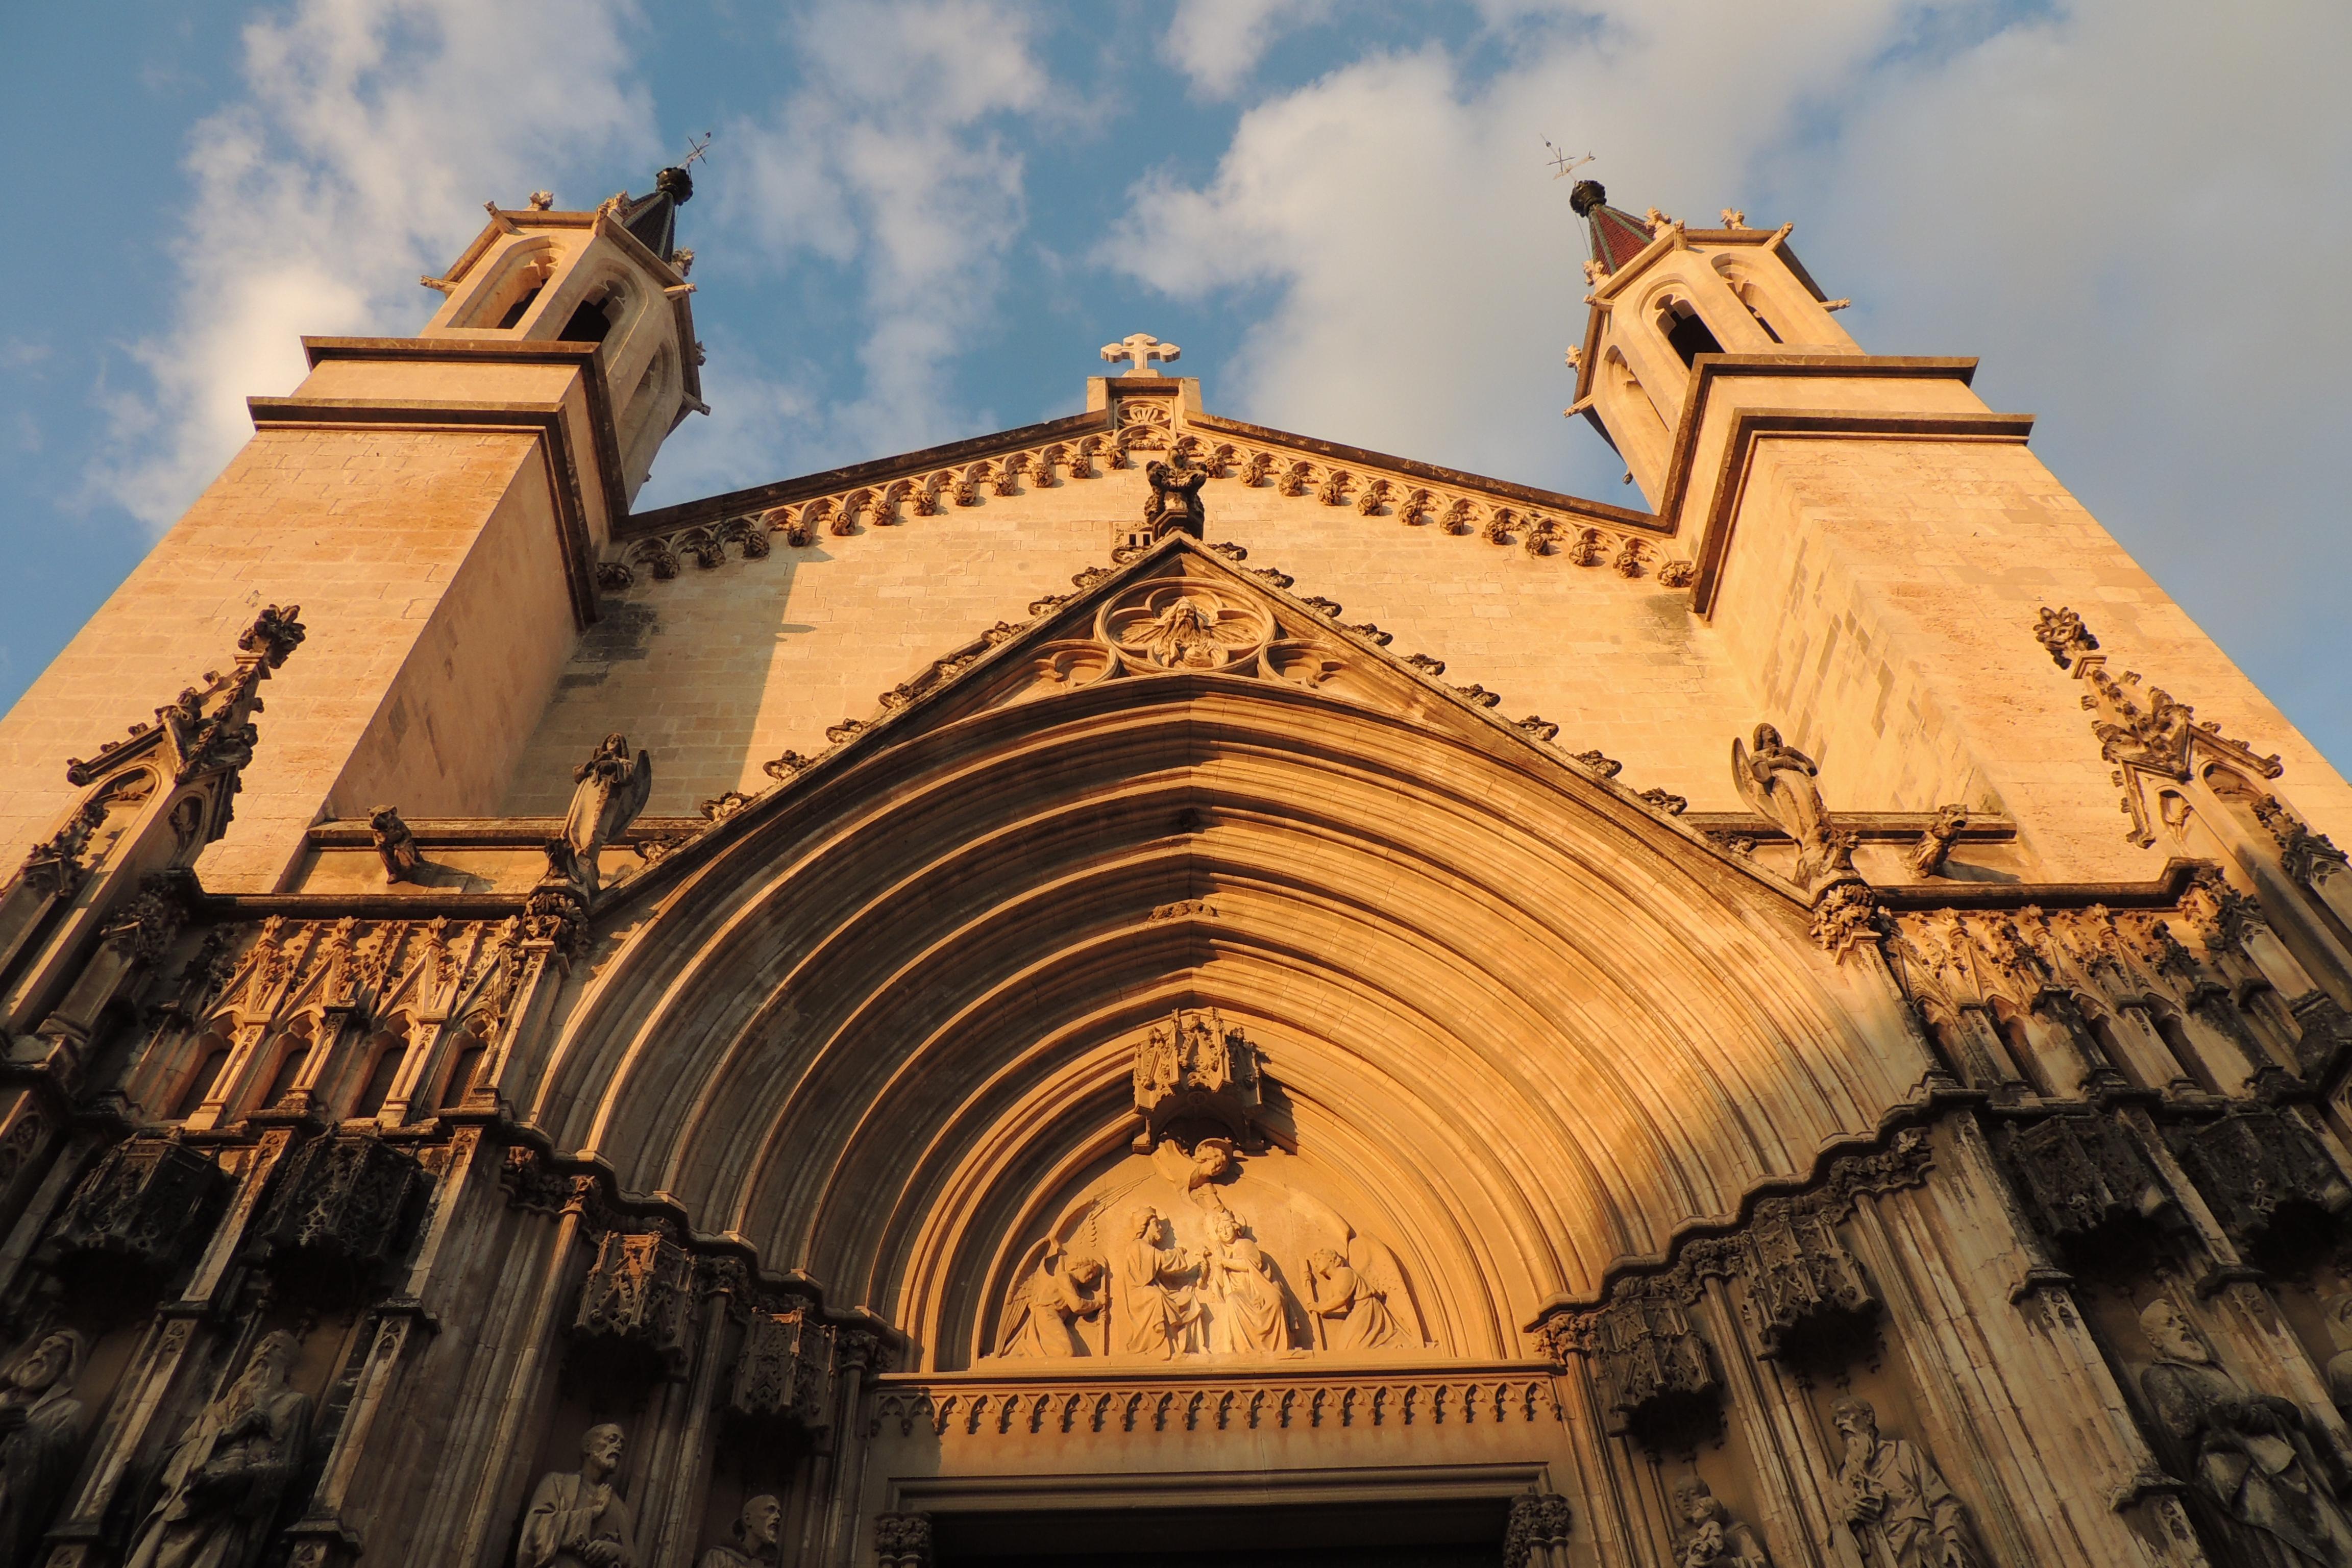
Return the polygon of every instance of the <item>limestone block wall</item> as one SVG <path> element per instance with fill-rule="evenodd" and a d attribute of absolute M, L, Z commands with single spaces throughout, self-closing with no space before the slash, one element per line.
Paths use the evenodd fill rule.
<path fill-rule="evenodd" d="M 1772 438 L 1757 445 L 1710 633 L 1754 681 L 1760 702 L 1823 767 L 1823 789 L 1833 808 L 1927 809 L 1946 799 L 2007 808 L 2049 879 L 2144 879 L 2179 847 L 2136 848 L 2125 836 L 2130 823 L 2074 682 L 2032 636 L 2040 605 L 2070 605 L 2083 616 L 2117 668 L 2136 670 L 2287 770 L 2276 786 L 2322 831 L 2341 838 L 2352 826 L 2352 788 L 2023 445 L 1993 442 Z"/>
<path fill-rule="evenodd" d="M 654 753 L 656 784 L 649 815 L 686 815 L 723 790 L 769 787 L 760 763 L 790 749 L 810 755 L 825 749 L 825 727 L 874 712 L 877 697 L 1000 620 L 1022 622 L 1032 600 L 1069 590 L 1073 573 L 1105 565 L 1149 493 L 1139 468 L 1040 489 L 1024 477 L 1019 493 L 791 548 L 779 536 L 770 557 L 700 570 L 688 562 L 667 583 L 641 572 L 634 587 L 604 599 L 604 620 L 581 642 L 500 807 L 510 815 L 560 814 L 570 798 L 572 770 L 604 734 L 617 730 Z M 1295 578 L 1294 593 L 1339 601 L 1349 624 L 1370 621 L 1394 635 L 1393 649 L 1444 659 L 1447 680 L 1501 693 L 1499 711 L 1555 721 L 1569 750 L 1598 748 L 1624 763 L 1627 783 L 1684 795 L 1696 809 L 1739 810 L 1726 763 L 1729 740 L 1762 716 L 1722 639 L 1690 616 L 1686 594 L 1612 570 L 1377 515 L 1223 478 L 1207 487 L 1208 537 L 1245 546 L 1250 567 L 1274 567 Z"/>
<path fill-rule="evenodd" d="M 530 434 L 281 427 L 258 433 L 0 722 L 0 841 L 12 856 L 51 832 L 72 795 L 63 773 L 68 756 L 87 756 L 226 660 L 261 605 L 299 603 L 310 634 L 302 656 L 269 684 L 256 761 L 245 772 L 234 825 L 198 865 L 206 886 L 222 890 L 268 889 L 300 849 L 301 835 L 352 765 L 352 790 L 386 789 L 453 814 L 490 807 L 499 733 L 470 717 L 492 674 L 441 644 L 436 670 L 413 669 L 398 691 L 393 689 L 486 528 L 500 539 L 486 577 L 464 590 L 483 599 L 516 593 L 515 611 L 532 613 L 520 560 L 536 526 L 530 489 L 545 487 L 544 466 Z M 389 729 L 362 766 L 352 756 L 382 712 Z M 545 637 L 550 627 L 515 626 L 517 637 Z M 569 640 L 569 612 L 556 629 Z"/>

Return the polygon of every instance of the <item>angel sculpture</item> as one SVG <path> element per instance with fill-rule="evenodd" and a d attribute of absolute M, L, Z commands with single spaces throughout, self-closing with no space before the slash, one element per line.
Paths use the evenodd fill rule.
<path fill-rule="evenodd" d="M 1069 1258 L 1049 1247 L 1036 1269 L 1021 1283 L 1008 1307 L 1003 1335 L 996 1354 L 1004 1358 L 1064 1358 L 1081 1352 L 1072 1331 L 1076 1318 L 1097 1319 L 1107 1303 L 1108 1291 L 1100 1289 L 1106 1273 L 1104 1263 L 1093 1258 Z"/>
<path fill-rule="evenodd" d="M 608 735 L 575 773 L 575 792 L 561 837 L 547 847 L 551 868 L 593 891 L 599 886 L 598 857 L 603 847 L 615 839 L 642 811 L 652 791 L 652 773 L 649 753 L 640 749 L 632 760 L 625 736 L 616 733 Z"/>
<path fill-rule="evenodd" d="M 1798 858 L 1792 879 L 1808 888 L 1839 875 L 1851 876 L 1851 846 L 1831 831 L 1817 783 L 1818 767 L 1808 756 L 1785 744 L 1775 726 L 1761 722 L 1754 728 L 1752 754 L 1735 736 L 1731 758 L 1735 784 L 1757 812 L 1779 825 L 1798 846 Z"/>
<path fill-rule="evenodd" d="M 1152 490 L 1145 504 L 1144 520 L 1154 542 L 1178 531 L 1197 539 L 1203 536 L 1206 511 L 1199 495 L 1208 476 L 1205 471 L 1188 468 L 1181 460 L 1173 463 L 1154 460 L 1146 466 L 1146 478 Z"/>

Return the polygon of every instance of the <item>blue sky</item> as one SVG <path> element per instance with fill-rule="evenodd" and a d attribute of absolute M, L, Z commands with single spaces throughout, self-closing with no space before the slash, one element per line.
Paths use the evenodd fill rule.
<path fill-rule="evenodd" d="M 1615 201 L 1702 220 L 1732 205 L 1759 226 L 1794 221 L 1798 250 L 1873 351 L 1981 355 L 1988 400 L 2040 415 L 2035 447 L 2086 503 L 2332 757 L 2352 763 L 2346 412 L 2352 323 L 2339 258 L 2352 237 L 2352 114 L 2336 78 L 2352 53 L 2352 7 L 2286 1 L 2225 10 L 2167 0 L 2036 4 L 1546 0 L 1098 0 L 1086 5 L 918 0 L 775 5 L 743 0 L 289 0 L 249 5 L 13 6 L 0 22 L 0 127 L 20 151 L 18 263 L 0 312 L 0 517 L 15 566 L 0 594 L 0 704 L 13 700 L 243 439 L 245 395 L 287 392 L 300 374 L 299 333 L 411 331 L 437 300 L 414 279 L 447 263 L 481 224 L 480 203 L 551 187 L 567 207 L 636 188 L 703 130 L 718 137 L 686 214 L 713 414 L 674 437 L 638 504 L 654 505 L 1073 411 L 1101 343 L 1139 328 L 1177 342 L 1219 412 L 1612 500 L 1631 500 L 1605 446 L 1559 417 L 1581 311 L 1580 246 L 1541 140 L 1594 153 Z"/>

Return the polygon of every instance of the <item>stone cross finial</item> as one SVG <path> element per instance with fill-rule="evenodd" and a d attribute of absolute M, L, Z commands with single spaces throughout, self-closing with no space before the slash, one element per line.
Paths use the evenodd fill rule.
<path fill-rule="evenodd" d="M 1115 343 L 1105 345 L 1100 352 L 1104 361 L 1116 363 L 1123 359 L 1131 360 L 1131 368 L 1120 374 L 1127 375 L 1146 375 L 1150 374 L 1150 361 L 1173 362 L 1181 357 L 1180 346 L 1162 342 L 1149 333 L 1136 332 Z"/>

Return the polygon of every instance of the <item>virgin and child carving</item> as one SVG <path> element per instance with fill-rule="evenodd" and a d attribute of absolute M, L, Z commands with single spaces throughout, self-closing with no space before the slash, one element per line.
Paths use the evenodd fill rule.
<path fill-rule="evenodd" d="M 1145 1121 L 1136 1152 L 1071 1200 L 1016 1267 L 986 1342 L 999 1358 L 1105 1358 L 1135 1362 L 1406 1353 L 1425 1348 L 1423 1321 L 1394 1252 L 1360 1231 L 1316 1190 L 1325 1185 L 1297 1155 L 1269 1148 L 1255 1121 L 1264 1101 L 1255 1047 L 1215 1013 L 1182 1011 L 1148 1031 L 1134 1047 L 1135 1106 Z"/>

